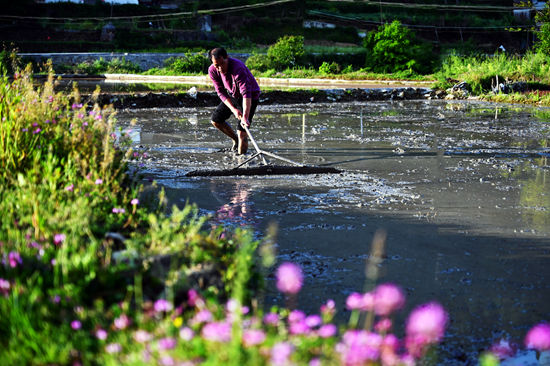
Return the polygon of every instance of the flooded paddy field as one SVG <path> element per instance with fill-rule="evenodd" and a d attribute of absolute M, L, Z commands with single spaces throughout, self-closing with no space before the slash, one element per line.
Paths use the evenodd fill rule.
<path fill-rule="evenodd" d="M 402 286 L 407 295 L 407 305 L 396 322 L 399 335 L 404 318 L 414 306 L 433 300 L 439 301 L 450 313 L 450 325 L 440 351 L 442 362 L 449 365 L 475 364 L 478 355 L 502 336 L 521 342 L 529 327 L 539 322 L 550 320 L 550 176 L 549 154 L 550 110 L 468 101 L 459 102 L 416 100 L 282 105 L 259 105 L 251 131 L 260 147 L 298 162 L 341 169 L 342 174 L 239 177 L 184 177 L 187 172 L 199 169 L 233 168 L 244 158 L 219 150 L 230 146 L 230 141 L 209 124 L 212 108 L 125 109 L 118 112 L 119 123 L 130 134 L 141 157 L 134 166 L 142 175 L 144 183 L 154 179 L 165 189 L 170 204 L 196 203 L 203 214 L 211 215 L 213 224 L 251 227 L 260 238 L 272 221 L 278 224 L 277 249 L 278 261 L 295 261 L 305 272 L 304 287 L 299 297 L 299 307 L 313 314 L 326 299 L 336 300 L 339 320 L 345 322 L 349 315 L 344 306 L 345 298 L 351 293 L 365 288 L 365 264 L 374 234 L 381 229 L 387 233 L 384 259 L 380 266 L 379 282 L 393 282 Z M 265 305 L 284 304 L 284 300 L 275 290 L 270 276 Z"/>

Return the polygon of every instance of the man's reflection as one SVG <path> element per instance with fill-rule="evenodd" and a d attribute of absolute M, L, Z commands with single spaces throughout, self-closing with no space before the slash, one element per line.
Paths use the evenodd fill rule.
<path fill-rule="evenodd" d="M 247 226 L 251 226 L 255 223 L 251 221 L 253 219 L 252 210 L 253 203 L 249 197 L 251 189 L 249 185 L 243 181 L 237 181 L 230 184 L 226 182 L 211 182 L 211 191 L 215 198 L 222 204 L 217 210 L 214 216 L 215 221 L 225 224 Z"/>

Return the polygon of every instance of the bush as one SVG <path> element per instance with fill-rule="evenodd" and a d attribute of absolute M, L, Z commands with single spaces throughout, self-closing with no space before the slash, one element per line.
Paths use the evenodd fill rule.
<path fill-rule="evenodd" d="M 21 61 L 17 54 L 17 50 L 11 50 L 5 47 L 0 51 L 0 76 L 4 74 L 10 74 L 10 75 L 14 73 L 14 69 L 19 65 Z"/>
<path fill-rule="evenodd" d="M 279 70 L 283 70 L 287 68 L 292 68 L 298 65 L 298 64 L 302 59 L 305 53 L 304 48 L 304 38 L 301 36 L 288 36 L 288 35 L 281 38 L 273 45 L 268 48 L 267 56 L 275 69 Z"/>
<path fill-rule="evenodd" d="M 126 60 L 125 58 L 120 59 L 116 58 L 110 61 L 107 61 L 102 58 L 100 58 L 92 62 L 83 62 L 75 66 L 75 72 L 78 73 L 93 75 L 108 73 L 140 73 L 141 69 L 139 65 Z"/>
<path fill-rule="evenodd" d="M 190 73 L 196 74 L 197 73 L 206 73 L 210 64 L 209 60 L 203 55 L 207 52 L 203 50 L 197 53 L 189 52 L 185 53 L 184 57 L 171 57 L 165 61 L 167 68 L 175 73 L 181 74 Z"/>
<path fill-rule="evenodd" d="M 536 21 L 542 23 L 541 27 L 537 32 L 538 40 L 535 45 L 537 52 L 540 52 L 546 55 L 550 55 L 550 5 L 547 4 L 546 8 L 540 12 L 536 16 Z"/>
<path fill-rule="evenodd" d="M 256 70 L 262 72 L 266 71 L 272 68 L 271 66 L 271 62 L 269 58 L 266 54 L 262 54 L 254 53 L 246 60 L 246 66 L 251 70 Z"/>
<path fill-rule="evenodd" d="M 322 74 L 327 75 L 334 74 L 338 74 L 341 72 L 341 68 L 339 64 L 335 62 L 330 63 L 326 62 L 322 62 L 324 63 L 319 67 L 319 72 Z"/>
<path fill-rule="evenodd" d="M 394 21 L 390 24 L 386 24 L 378 28 L 378 31 L 370 31 L 364 41 L 364 45 L 367 51 L 366 62 L 366 67 L 371 70 L 377 72 L 392 72 L 407 71 L 410 73 L 429 73 L 432 65 L 431 48 L 429 44 L 418 41 L 414 33 L 407 28 L 401 25 L 400 21 Z"/>

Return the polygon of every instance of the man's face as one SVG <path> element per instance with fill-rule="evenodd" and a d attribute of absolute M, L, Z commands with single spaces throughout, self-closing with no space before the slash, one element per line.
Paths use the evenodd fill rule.
<path fill-rule="evenodd" d="M 227 73 L 228 65 L 228 60 L 222 57 L 216 58 L 213 55 L 211 59 L 211 60 L 216 69 L 221 73 Z"/>

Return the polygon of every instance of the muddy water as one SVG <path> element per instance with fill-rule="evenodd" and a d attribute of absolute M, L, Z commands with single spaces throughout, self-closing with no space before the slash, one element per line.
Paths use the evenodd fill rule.
<path fill-rule="evenodd" d="M 156 179 L 166 190 L 170 202 L 181 206 L 188 202 L 197 203 L 203 213 L 213 215 L 212 222 L 252 227 L 260 237 L 271 221 L 279 225 L 277 248 L 279 261 L 291 260 L 300 264 L 307 275 L 299 306 L 309 312 L 316 312 L 320 304 L 330 298 L 337 302 L 340 320 L 345 321 L 349 315 L 342 306 L 346 296 L 365 287 L 365 264 L 374 232 L 385 229 L 387 236 L 384 259 L 380 266 L 379 282 L 396 282 L 407 292 L 407 308 L 397 317 L 399 325 L 413 306 L 433 300 L 441 302 L 450 313 L 451 322 L 441 352 L 445 364 L 474 363 L 477 355 L 501 336 L 509 336 L 520 343 L 529 326 L 550 318 L 550 173 L 548 139 L 550 111 L 530 108 L 474 102 L 414 101 L 393 102 L 389 101 L 356 104 L 274 105 L 260 107 L 251 132 L 261 147 L 299 162 L 340 168 L 345 172 L 336 175 L 199 178 L 185 178 L 184 173 L 197 169 L 232 168 L 242 158 L 218 151 L 230 142 L 209 124 L 210 109 L 125 110 L 118 114 L 122 126 L 135 118 L 137 122 L 130 133 L 139 152 L 147 154 L 138 161 L 145 180 Z M 265 304 L 282 304 L 283 300 L 270 284 Z"/>

